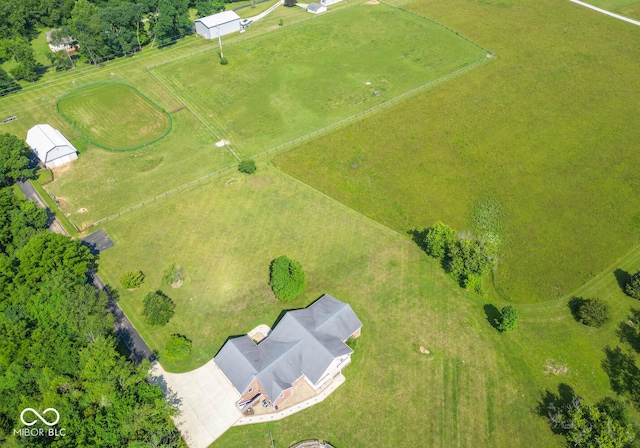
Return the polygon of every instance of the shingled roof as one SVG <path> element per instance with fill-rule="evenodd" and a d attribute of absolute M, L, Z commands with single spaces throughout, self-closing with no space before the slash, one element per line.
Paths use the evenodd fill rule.
<path fill-rule="evenodd" d="M 354 352 L 343 342 L 363 325 L 349 305 L 329 295 L 324 295 L 307 308 L 287 312 L 267 337 L 257 345 L 246 335 L 228 340 L 215 358 L 216 363 L 241 395 L 251 383 L 256 376 L 270 400 L 275 400 L 285 390 L 292 387 L 292 383 L 304 374 L 312 383 L 316 384 L 335 358 Z"/>

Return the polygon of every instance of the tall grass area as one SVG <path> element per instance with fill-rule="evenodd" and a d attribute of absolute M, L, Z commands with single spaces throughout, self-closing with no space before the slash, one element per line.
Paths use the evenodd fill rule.
<path fill-rule="evenodd" d="M 611 287 L 612 269 L 603 274 L 604 283 L 593 294 L 600 296 L 614 308 L 614 320 L 597 330 L 575 322 L 567 306 L 567 298 L 519 306 L 520 329 L 501 335 L 488 323 L 484 300 L 455 286 L 434 261 L 428 258 L 407 238 L 379 225 L 274 169 L 261 166 L 256 177 L 226 175 L 109 222 L 104 226 L 116 245 L 100 255 L 100 276 L 115 286 L 121 273 L 138 268 L 146 274 L 145 284 L 137 291 L 121 290 L 120 304 L 152 349 L 161 351 L 170 335 L 178 332 L 193 340 L 193 354 L 185 362 L 160 361 L 170 371 L 187 371 L 203 364 L 213 357 L 229 336 L 243 334 L 261 323 L 272 325 L 283 309 L 302 308 L 326 292 L 350 304 L 363 322 L 363 332 L 351 364 L 345 371 L 347 382 L 324 402 L 280 422 L 231 429 L 214 446 L 234 447 L 258 446 L 269 441 L 269 429 L 280 446 L 305 438 L 325 438 L 340 446 L 546 446 L 563 446 L 563 439 L 551 433 L 546 419 L 536 411 L 544 390 L 557 391 L 558 383 L 568 383 L 589 402 L 611 394 L 607 377 L 600 366 L 604 345 L 615 342 L 615 328 L 634 301 Z M 275 300 L 268 285 L 268 265 L 273 258 L 285 254 L 302 262 L 308 284 L 304 295 L 289 305 Z M 142 296 L 159 287 L 176 302 L 176 314 L 166 327 L 149 327 L 142 318 Z M 178 290 L 160 283 L 163 271 L 172 263 L 183 267 L 184 283 Z M 640 266 L 638 256 L 621 263 L 628 271 Z M 427 355 L 420 352 L 421 345 L 432 352 Z"/>
<path fill-rule="evenodd" d="M 356 4 L 350 7 L 273 31 L 268 34 L 224 47 L 224 55 L 229 61 L 229 65 L 221 65 L 217 54 L 213 51 L 152 68 L 153 72 L 180 98 L 243 156 L 253 156 L 357 114 L 472 64 L 486 60 L 486 51 L 449 30 L 427 19 L 387 5 Z"/>
<path fill-rule="evenodd" d="M 407 4 L 408 9 L 427 14 L 496 51 L 495 62 L 349 127 L 302 146 L 276 159 L 279 167 L 355 209 L 402 232 L 441 220 L 458 229 L 472 229 L 471 216 L 474 204 L 492 196 L 504 206 L 504 245 L 495 275 L 495 287 L 503 298 L 518 302 L 534 302 L 562 296 L 577 288 L 636 244 L 640 229 L 640 178 L 635 174 L 640 158 L 640 138 L 635 119 L 640 113 L 636 92 L 640 91 L 636 60 L 640 60 L 638 28 L 570 3 L 506 1 L 501 3 L 462 1 L 452 7 L 449 1 L 434 0 Z"/>

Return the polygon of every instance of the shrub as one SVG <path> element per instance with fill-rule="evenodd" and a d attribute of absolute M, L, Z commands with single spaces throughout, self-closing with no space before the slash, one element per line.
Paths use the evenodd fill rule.
<path fill-rule="evenodd" d="M 358 345 L 358 338 L 350 337 L 349 337 L 346 342 L 347 346 L 349 346 L 353 351 L 354 349 L 354 352 Z"/>
<path fill-rule="evenodd" d="M 306 280 L 305 275 L 299 262 L 290 259 L 284 255 L 272 260 L 270 267 L 270 285 L 276 297 L 281 300 L 286 302 L 290 302 L 303 293 L 306 285 Z"/>
<path fill-rule="evenodd" d="M 463 287 L 468 279 L 472 276 L 481 276 L 489 272 L 493 266 L 493 256 L 490 250 L 479 241 L 467 239 L 462 239 L 456 241 L 450 245 L 448 253 L 449 262 L 448 266 L 449 270 Z"/>
<path fill-rule="evenodd" d="M 482 285 L 482 277 L 475 275 L 469 275 L 465 280 L 463 286 L 467 289 L 472 290 L 479 295 L 484 297 L 485 293 L 484 289 Z"/>
<path fill-rule="evenodd" d="M 155 292 L 150 292 L 146 294 L 143 300 L 144 309 L 143 314 L 147 323 L 152 326 L 162 326 L 168 323 L 175 311 L 175 303 L 161 291 L 157 291 Z"/>
<path fill-rule="evenodd" d="M 501 315 L 498 324 L 498 328 L 501 332 L 505 332 L 515 330 L 518 325 L 518 312 L 514 307 L 510 306 L 504 306 L 501 311 Z"/>
<path fill-rule="evenodd" d="M 280 19 L 278 23 L 279 26 L 283 26 L 284 24 L 283 19 Z"/>
<path fill-rule="evenodd" d="M 448 251 L 450 246 L 454 243 L 456 236 L 455 230 L 441 222 L 439 220 L 430 227 L 426 229 L 424 240 L 424 249 L 429 256 L 441 259 L 445 256 Z"/>
<path fill-rule="evenodd" d="M 220 60 L 220 64 L 223 65 L 227 65 L 228 63 L 228 59 L 226 57 L 222 56 Z"/>
<path fill-rule="evenodd" d="M 120 282 L 122 286 L 127 289 L 132 289 L 137 288 L 141 286 L 143 282 L 145 277 L 143 272 L 139 270 L 132 270 L 134 271 L 129 271 L 122 274 L 120 278 Z"/>
<path fill-rule="evenodd" d="M 256 163 L 255 161 L 251 159 L 246 159 L 248 160 L 243 160 L 239 163 L 238 168 L 239 171 L 248 174 L 253 174 L 257 170 Z"/>
<path fill-rule="evenodd" d="M 177 361 L 182 360 L 186 358 L 190 355 L 192 346 L 192 341 L 186 338 L 185 336 L 177 334 L 172 334 L 168 340 L 163 353 L 164 358 L 170 361 Z"/>
<path fill-rule="evenodd" d="M 625 293 L 629 296 L 636 299 L 640 299 L 640 270 L 631 276 L 624 289 Z"/>
<path fill-rule="evenodd" d="M 171 264 L 163 273 L 162 282 L 167 285 L 171 285 L 182 280 L 182 270 L 181 266 L 176 266 L 175 264 Z"/>
<path fill-rule="evenodd" d="M 609 320 L 609 308 L 601 299 L 581 299 L 577 305 L 576 316 L 579 321 L 586 325 L 594 327 L 600 327 Z"/>

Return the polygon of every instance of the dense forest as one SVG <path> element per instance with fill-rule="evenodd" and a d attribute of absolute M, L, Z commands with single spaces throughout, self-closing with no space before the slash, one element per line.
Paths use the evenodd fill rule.
<path fill-rule="evenodd" d="M 138 367 L 119 352 L 113 329 L 113 319 L 107 310 L 106 292 L 97 292 L 90 282 L 90 276 L 97 266 L 97 258 L 78 241 L 47 231 L 48 214 L 34 203 L 17 197 L 10 188 L 16 176 L 27 174 L 24 157 L 28 150 L 22 142 L 22 153 L 8 152 L 7 147 L 15 149 L 15 137 L 5 134 L 0 136 L 0 198 L 0 341 L 0 446 L 99 446 L 104 447 L 185 446 L 170 418 L 174 411 L 165 401 L 160 389 L 148 381 L 148 362 Z M 40 413 L 52 407 L 59 413 L 59 422 L 52 428 L 39 421 L 32 426 L 26 426 L 20 412 L 30 407 Z M 48 429 L 57 429 L 56 435 L 52 436 Z"/>
<path fill-rule="evenodd" d="M 205 15 L 225 10 L 224 0 L 16 0 L 0 2 L 0 64 L 11 59 L 16 62 L 9 74 L 0 67 L 0 96 L 10 93 L 21 88 L 15 81 L 36 81 L 45 68 L 36 61 L 31 41 L 38 36 L 39 29 L 55 29 L 51 36 L 51 44 L 69 44 L 78 53 L 73 58 L 64 50 L 48 54 L 52 67 L 58 70 L 66 70 L 75 67 L 76 63 L 98 64 L 106 60 L 134 53 L 147 45 L 164 45 L 192 31 L 192 24 L 189 17 L 189 8 L 197 8 L 198 15 Z"/>

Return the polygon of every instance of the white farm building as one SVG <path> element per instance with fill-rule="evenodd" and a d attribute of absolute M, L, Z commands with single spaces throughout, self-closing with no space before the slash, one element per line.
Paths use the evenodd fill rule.
<path fill-rule="evenodd" d="M 69 163 L 77 158 L 77 151 L 69 141 L 57 130 L 48 124 L 38 124 L 30 129 L 27 134 L 26 142 L 36 154 L 38 157 L 47 168 L 54 168 Z"/>
<path fill-rule="evenodd" d="M 226 11 L 208 16 L 195 20 L 196 33 L 207 39 L 214 39 L 221 36 L 235 32 L 240 31 L 240 17 L 233 11 Z"/>

